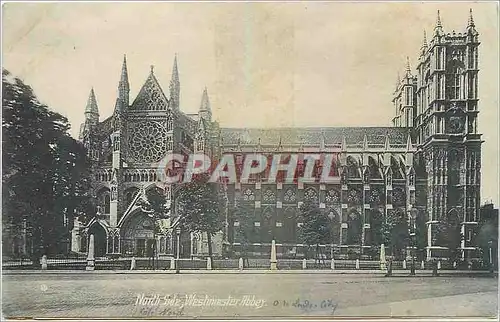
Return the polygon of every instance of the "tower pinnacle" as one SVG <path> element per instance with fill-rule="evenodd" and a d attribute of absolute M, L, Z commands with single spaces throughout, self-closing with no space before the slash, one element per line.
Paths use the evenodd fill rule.
<path fill-rule="evenodd" d="M 180 99 L 180 85 L 178 69 L 177 62 L 177 53 L 174 58 L 171 81 L 170 82 L 170 103 L 173 108 L 178 109 L 179 109 Z"/>
<path fill-rule="evenodd" d="M 121 75 L 118 88 L 118 98 L 121 104 L 117 104 L 115 108 L 116 111 L 119 112 L 128 107 L 129 103 L 129 97 L 130 87 L 129 83 L 128 76 L 127 64 L 126 55 L 124 54 L 121 72 Z"/>
<path fill-rule="evenodd" d="M 99 119 L 99 114 L 97 102 L 95 94 L 93 87 L 92 86 L 89 96 L 85 110 L 85 115 L 86 121 L 90 121 L 92 123 L 97 123 Z"/>
<path fill-rule="evenodd" d="M 440 16 L 440 12 L 438 9 L 437 14 L 437 16 L 436 25 L 434 29 L 435 29 L 435 34 L 438 35 L 442 35 L 443 31 L 443 28 Z"/>
<path fill-rule="evenodd" d="M 202 96 L 202 98 L 200 106 L 199 113 L 202 118 L 209 119 L 211 118 L 211 110 L 208 93 L 207 89 L 205 86 Z"/>
<path fill-rule="evenodd" d="M 469 13 L 468 28 L 474 28 L 475 26 L 474 20 L 473 19 L 472 8 L 471 8 Z"/>
<path fill-rule="evenodd" d="M 406 60 L 406 76 L 411 76 L 411 70 L 409 58 L 407 55 Z"/>

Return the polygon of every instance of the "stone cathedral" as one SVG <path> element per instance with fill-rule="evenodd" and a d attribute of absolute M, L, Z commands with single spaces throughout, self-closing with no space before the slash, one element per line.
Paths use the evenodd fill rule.
<path fill-rule="evenodd" d="M 168 153 L 188 154 L 199 151 L 216 158 L 226 154 L 235 155 L 236 167 L 240 166 L 245 153 L 273 154 L 329 153 L 335 155 L 334 174 L 336 181 L 326 183 L 302 183 L 290 184 L 257 178 L 247 183 L 237 183 L 225 185 L 225 228 L 213 238 L 214 253 L 221 255 L 238 251 L 240 246 L 237 230 L 241 221 L 233 215 L 235 204 L 253 213 L 254 232 L 252 250 L 253 256 L 268 255 L 272 238 L 277 241 L 278 255 L 285 256 L 299 253 L 302 245 L 297 231 L 301 224 L 298 209 L 305 199 L 314 199 L 335 223 L 331 250 L 341 255 L 354 250 L 361 254 L 377 244 L 376 232 L 372 228 L 374 221 L 393 216 L 406 216 L 410 232 L 415 232 L 415 221 L 422 220 L 426 234 L 425 257 L 444 257 L 446 249 L 436 237 L 436 226 L 442 221 L 458 218 L 462 232 L 461 253 L 463 258 L 475 257 L 475 241 L 480 203 L 481 136 L 478 132 L 478 54 L 479 40 L 471 12 L 464 33 L 445 32 L 438 13 L 437 21 L 432 33 L 424 37 L 415 71 L 407 64 L 405 74 L 398 80 L 392 100 L 394 112 L 393 127 L 228 128 L 222 127 L 213 118 L 207 89 L 200 93 L 200 105 L 198 114 L 189 114 L 182 111 L 181 87 L 176 56 L 167 94 L 157 80 L 153 68 L 135 99 L 130 99 L 127 63 L 124 57 L 114 113 L 101 121 L 95 93 L 92 89 L 85 110 L 85 122 L 81 125 L 80 138 L 86 146 L 93 165 L 93 191 L 98 204 L 98 216 L 89 222 L 75 222 L 72 236 L 72 251 L 86 251 L 89 234 L 95 235 L 97 255 L 146 256 L 146 251 L 155 242 L 160 255 L 175 256 L 177 247 L 175 216 L 162 222 L 160 231 L 153 232 L 154 221 L 136 205 L 151 187 L 161 188 L 170 204 L 175 201 L 176 184 L 166 185 L 157 178 L 157 163 Z M 182 257 L 207 256 L 207 238 L 202 234 L 181 232 L 179 249 Z M 304 166 L 299 159 L 298 172 Z"/>

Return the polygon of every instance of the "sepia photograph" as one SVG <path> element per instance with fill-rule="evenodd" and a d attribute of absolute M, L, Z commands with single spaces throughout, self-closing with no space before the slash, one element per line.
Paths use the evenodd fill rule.
<path fill-rule="evenodd" d="M 2 320 L 69 319 L 197 320 L 202 319 L 284 319 L 361 320 L 379 319 L 432 320 L 449 319 L 498 320 L 499 108 L 499 2 L 308 2 L 304 1 L 280 2 L 27 2 L 3 1 L 2 6 L 2 236 L 1 299 Z"/>

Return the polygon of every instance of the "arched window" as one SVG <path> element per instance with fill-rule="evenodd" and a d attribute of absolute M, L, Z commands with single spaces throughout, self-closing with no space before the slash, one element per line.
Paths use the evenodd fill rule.
<path fill-rule="evenodd" d="M 446 90 L 448 99 L 460 99 L 461 95 L 461 82 L 462 78 L 463 64 L 457 60 L 453 60 L 448 63 L 448 67 L 446 71 L 446 83 L 447 87 Z"/>

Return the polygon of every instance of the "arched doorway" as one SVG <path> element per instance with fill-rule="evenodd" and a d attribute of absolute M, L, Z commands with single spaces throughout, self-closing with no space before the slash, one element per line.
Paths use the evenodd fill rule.
<path fill-rule="evenodd" d="M 89 229 L 87 235 L 88 236 L 87 241 L 87 245 L 90 241 L 90 236 L 94 234 L 94 256 L 97 257 L 101 257 L 106 255 L 107 251 L 106 252 L 107 242 L 107 235 L 105 229 L 99 223 L 95 222 L 94 223 Z"/>
<path fill-rule="evenodd" d="M 132 214 L 125 222 L 122 227 L 122 241 L 121 248 L 122 254 L 126 255 L 142 257 L 147 257 L 149 254 L 148 250 L 152 250 L 154 243 L 154 224 L 153 219 L 146 214 L 139 210 L 138 210 Z"/>

